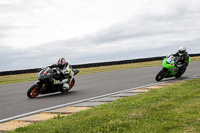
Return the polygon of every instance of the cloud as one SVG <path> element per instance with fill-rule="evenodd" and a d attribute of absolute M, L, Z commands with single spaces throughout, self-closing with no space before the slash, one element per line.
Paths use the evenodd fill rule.
<path fill-rule="evenodd" d="M 130 17 L 135 10 L 131 5 L 133 3 L 137 3 L 129 0 L 123 2 L 120 0 L 115 0 L 99 1 L 99 0 L 84 2 L 75 0 L 66 1 L 60 0 L 56 1 L 52 0 L 45 1 L 35 0 L 33 1 L 20 0 L 16 1 L 9 1 L 11 2 L 4 1 L 0 4 L 2 7 L 0 10 L 5 13 L 1 14 L 0 13 L 0 17 L 3 21 L 3 23 L 6 23 L 14 27 L 18 27 L 18 30 L 14 29 L 10 29 L 9 34 L 16 38 L 8 39 L 11 37 L 9 36 L 3 40 L 8 45 L 15 47 L 24 47 L 26 48 L 35 45 L 40 45 L 49 42 L 59 40 L 68 39 L 79 36 L 83 34 L 90 34 L 99 30 L 110 26 L 114 23 L 120 22 L 122 19 L 126 19 Z M 18 44 L 14 46 L 11 44 L 14 42 L 18 42 Z"/>
<path fill-rule="evenodd" d="M 37 0 L 33 1 L 26 1 L 22 0 L 10 5 L 9 3 L 4 3 L 4 9 L 0 9 L 8 12 L 0 16 L 0 18 L 5 18 L 7 14 L 12 18 L 13 22 L 7 19 L 0 23 L 0 57 L 1 55 L 0 61 L 3 65 L 0 66 L 0 71 L 7 70 L 11 70 L 31 68 L 36 68 L 53 64 L 61 57 L 65 57 L 71 64 L 79 64 L 95 62 L 129 59 L 146 57 L 161 56 L 176 52 L 179 46 L 186 46 L 189 53 L 198 53 L 200 50 L 199 40 L 200 42 L 200 30 L 199 26 L 200 22 L 199 5 L 200 1 L 176 0 L 178 1 L 171 0 L 167 1 L 161 0 L 153 0 L 135 1 L 131 3 L 132 1 L 109 0 L 107 4 L 103 3 L 106 1 L 89 1 L 92 3 L 88 3 L 79 1 L 70 1 L 73 3 L 65 3 L 63 0 L 43 2 Z M 16 47 L 11 45 L 11 43 L 22 46 L 26 44 L 28 45 L 24 47 Z M 18 14 L 26 17 L 20 17 L 18 21 Z M 69 8 L 65 9 L 68 4 L 70 4 Z M 14 7 L 11 11 L 9 6 Z M 6 38 L 12 41 L 5 41 Z M 76 8 L 72 7 L 77 4 Z M 71 17 L 74 15 L 79 17 Z M 17 15 L 14 12 L 16 9 Z"/>

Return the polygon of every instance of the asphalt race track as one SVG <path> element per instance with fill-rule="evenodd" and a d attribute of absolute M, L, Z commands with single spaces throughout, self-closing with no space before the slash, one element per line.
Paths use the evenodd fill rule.
<path fill-rule="evenodd" d="M 29 99 L 26 94 L 30 86 L 36 82 L 30 82 L 14 84 L 6 85 L 0 85 L 0 120 L 18 115 L 19 115 L 46 108 L 72 102 L 90 98 L 110 93 L 124 90 L 141 86 L 156 83 L 155 76 L 161 68 L 161 66 L 154 67 L 149 67 L 132 69 L 98 73 L 94 74 L 81 75 L 75 76 L 76 83 L 73 89 L 67 93 L 56 93 L 49 95 L 40 95 L 33 99 Z M 187 77 L 200 74 L 200 62 L 191 62 L 186 72 L 182 78 L 187 78 Z M 162 81 L 168 80 L 172 80 L 173 78 L 169 79 L 165 79 Z"/>

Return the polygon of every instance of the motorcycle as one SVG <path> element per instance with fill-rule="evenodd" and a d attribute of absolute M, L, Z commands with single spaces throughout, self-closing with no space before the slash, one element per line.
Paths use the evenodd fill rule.
<path fill-rule="evenodd" d="M 74 85 L 75 83 L 75 79 L 73 78 L 71 82 L 69 84 L 69 89 L 65 91 L 63 89 L 63 84 L 54 84 L 54 82 L 52 78 L 62 81 L 64 79 L 64 75 L 56 68 L 54 68 L 46 67 L 40 71 L 38 75 L 38 79 L 39 81 L 30 87 L 27 92 L 27 96 L 30 98 L 34 98 L 38 96 L 40 94 L 45 94 L 57 92 L 66 92 L 70 90 Z M 74 72 L 74 76 L 75 75 L 79 73 L 79 70 L 77 69 L 72 69 L 72 71 Z"/>
<path fill-rule="evenodd" d="M 176 66 L 180 65 L 179 58 L 172 55 L 170 56 L 169 57 L 164 59 L 163 62 L 163 69 L 159 71 L 155 78 L 157 80 L 155 81 L 160 81 L 164 78 L 168 78 L 173 77 L 178 78 L 182 76 L 186 70 L 186 68 L 181 72 L 183 73 L 178 74 L 179 72 L 179 68 Z M 189 57 L 189 61 L 188 62 L 192 61 L 191 60 L 191 57 Z"/>

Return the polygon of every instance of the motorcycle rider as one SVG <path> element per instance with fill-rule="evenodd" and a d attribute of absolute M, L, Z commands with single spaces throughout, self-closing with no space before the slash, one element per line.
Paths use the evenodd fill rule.
<path fill-rule="evenodd" d="M 53 78 L 54 82 L 54 84 L 63 84 L 63 91 L 67 91 L 69 88 L 69 83 L 72 81 L 74 74 L 72 70 L 72 66 L 67 62 L 66 62 L 65 58 L 60 58 L 57 62 L 57 64 L 54 64 L 49 67 L 52 68 L 57 68 L 58 71 L 56 72 L 61 73 L 59 74 L 63 77 L 62 81 L 57 80 Z"/>
<path fill-rule="evenodd" d="M 176 76 L 176 77 L 180 77 L 185 71 L 187 66 L 188 66 L 189 60 L 189 54 L 187 52 L 185 47 L 181 46 L 180 48 L 179 46 L 178 52 L 174 54 L 172 54 L 173 56 L 178 57 L 178 62 L 181 64 L 176 64 L 176 65 L 179 69 L 179 71 Z"/>

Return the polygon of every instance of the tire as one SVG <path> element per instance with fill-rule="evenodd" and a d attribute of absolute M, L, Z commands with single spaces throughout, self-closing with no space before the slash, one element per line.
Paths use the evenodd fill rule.
<path fill-rule="evenodd" d="M 161 81 L 164 77 L 164 75 L 166 71 L 162 69 L 163 70 L 160 70 L 158 74 L 156 76 L 155 80 L 157 81 Z"/>
<path fill-rule="evenodd" d="M 34 84 L 34 85 L 30 87 L 27 93 L 27 95 L 29 98 L 33 98 L 37 97 L 40 93 L 40 86 L 38 84 Z"/>
<path fill-rule="evenodd" d="M 74 77 L 70 83 L 69 82 L 69 87 L 68 92 L 75 84 L 75 80 Z"/>
<path fill-rule="evenodd" d="M 175 78 L 180 78 L 181 76 L 178 72 L 175 76 Z"/>

